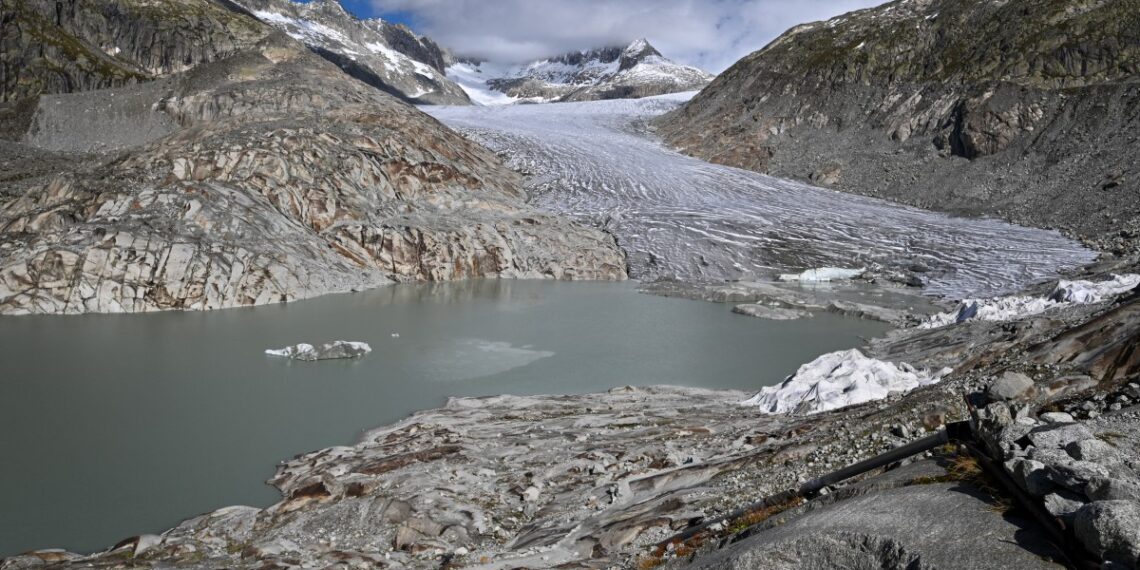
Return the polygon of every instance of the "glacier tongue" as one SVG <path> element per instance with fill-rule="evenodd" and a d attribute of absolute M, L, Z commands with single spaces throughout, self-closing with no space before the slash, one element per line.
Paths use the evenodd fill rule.
<path fill-rule="evenodd" d="M 670 150 L 646 134 L 645 123 L 653 117 L 673 109 L 693 95 L 688 93 L 638 99 L 497 107 L 441 107 L 424 109 L 445 123 L 507 157 L 509 166 L 531 175 L 528 183 L 534 204 L 610 231 L 629 254 L 631 276 L 643 280 L 674 278 L 690 282 L 775 278 L 780 274 L 824 267 L 866 268 L 882 273 L 901 272 L 920 265 L 926 293 L 956 298 L 999 295 L 1054 277 L 1061 271 L 1092 262 L 1096 254 L 1056 232 L 1020 227 L 992 219 L 963 219 L 700 161 Z"/>

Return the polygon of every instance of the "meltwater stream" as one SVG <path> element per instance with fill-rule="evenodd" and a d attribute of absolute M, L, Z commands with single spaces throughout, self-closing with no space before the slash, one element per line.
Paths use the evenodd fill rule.
<path fill-rule="evenodd" d="M 435 286 L 396 286 L 354 295 L 336 295 L 290 304 L 199 313 L 0 317 L 0 458 L 0 557 L 35 548 L 61 547 L 83 552 L 105 548 L 130 535 L 159 532 L 190 516 L 232 504 L 270 505 L 279 495 L 265 483 L 277 462 L 307 451 L 353 443 L 361 431 L 394 422 L 414 411 L 443 405 L 448 396 L 599 392 L 616 386 L 663 384 L 750 390 L 775 383 L 820 353 L 854 347 L 887 329 L 883 325 L 825 314 L 798 322 L 778 323 L 732 315 L 729 306 L 640 295 L 631 283 L 583 283 L 485 281 Z M 367 341 L 375 351 L 360 361 L 297 362 L 266 356 L 262 351 L 300 342 L 322 342 L 337 339 Z"/>
<path fill-rule="evenodd" d="M 919 264 L 931 270 L 923 275 L 928 294 L 958 298 L 1001 294 L 1056 275 L 1059 271 L 1090 263 L 1096 254 L 1056 232 L 1025 228 L 994 220 L 957 218 L 696 160 L 672 151 L 639 131 L 646 120 L 683 104 L 691 93 L 642 99 L 497 107 L 441 107 L 424 109 L 445 123 L 506 156 L 510 166 L 532 175 L 529 182 L 536 205 L 610 230 L 629 254 L 632 276 L 646 281 L 666 276 L 686 280 L 750 279 L 822 266 L 906 268 Z"/>

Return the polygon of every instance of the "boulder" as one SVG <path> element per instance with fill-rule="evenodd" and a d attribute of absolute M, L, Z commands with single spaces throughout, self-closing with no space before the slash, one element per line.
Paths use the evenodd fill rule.
<path fill-rule="evenodd" d="M 1084 492 L 1089 498 L 1097 501 L 1106 500 L 1125 500 L 1140 501 L 1140 484 L 1134 481 L 1117 478 L 1105 477 L 1091 479 L 1086 486 Z"/>
<path fill-rule="evenodd" d="M 990 399 L 996 401 L 1006 401 L 1022 399 L 1029 396 L 1034 387 L 1034 381 L 1024 374 L 1013 372 L 1005 372 L 1000 378 L 991 385 L 988 392 Z"/>
<path fill-rule="evenodd" d="M 1082 424 L 1072 423 L 1074 424 L 1050 424 L 1035 429 L 1029 433 L 1028 437 L 1035 447 L 1042 449 L 1065 449 L 1069 444 L 1095 438 L 1094 434 Z"/>
<path fill-rule="evenodd" d="M 1039 461 L 1028 459 L 1018 459 L 1013 461 L 1013 466 L 1010 470 L 1015 480 L 1021 487 L 1034 496 L 1043 496 L 1055 489 L 1055 485 L 1049 479 L 1045 464 Z"/>
<path fill-rule="evenodd" d="M 1081 543 L 1092 552 L 1106 560 L 1134 566 L 1140 556 L 1140 502 L 1124 500 L 1110 500 L 1090 503 L 1077 511 L 1074 521 L 1074 530 Z"/>
<path fill-rule="evenodd" d="M 1075 459 L 1103 463 L 1115 463 L 1120 461 L 1120 453 L 1116 448 L 1104 441 L 1096 438 L 1092 438 L 1069 443 L 1065 446 L 1065 450 Z"/>

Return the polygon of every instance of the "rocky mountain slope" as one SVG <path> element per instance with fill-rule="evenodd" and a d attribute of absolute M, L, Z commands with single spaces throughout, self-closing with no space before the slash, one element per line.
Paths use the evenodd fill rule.
<path fill-rule="evenodd" d="M 1100 248 L 1119 252 L 1135 249 L 1140 229 L 1140 81 L 1140 1 L 1014 0 L 1007 1 L 902 0 L 817 23 L 798 26 L 730 68 L 687 105 L 656 123 L 665 140 L 689 153 L 708 160 L 954 213 L 1005 217 L 1022 224 L 1059 228 Z"/>
<path fill-rule="evenodd" d="M 469 99 L 462 89 L 446 77 L 443 50 L 429 38 L 417 35 L 405 26 L 376 19 L 360 20 L 346 11 L 337 0 L 316 0 L 302 4 L 291 0 L 237 0 L 258 18 L 302 42 L 315 52 L 336 64 L 356 78 L 409 102 L 432 104 L 470 104 Z"/>
<path fill-rule="evenodd" d="M 76 4 L 76 21 L 89 23 L 108 13 L 104 39 L 148 37 L 150 51 L 127 42 L 120 50 L 138 61 L 165 62 L 167 66 L 147 73 L 192 67 L 159 80 L 113 89 L 40 96 L 21 142 L 5 142 L 0 203 L 0 313 L 76 313 L 218 308 L 284 301 L 402 280 L 446 280 L 472 277 L 623 278 L 625 260 L 610 236 L 546 215 L 529 206 L 515 176 L 492 155 L 413 108 L 353 78 L 290 38 L 229 5 L 207 0 L 165 4 L 167 22 L 192 23 L 191 31 L 144 34 L 153 20 L 148 10 L 132 11 L 133 1 L 92 0 Z M 91 86 L 114 82 L 75 64 L 75 75 Z M 54 71 L 40 73 L 40 84 L 67 86 Z M 94 39 L 55 29 L 74 45 L 90 45 Z M 235 50 L 227 55 L 218 47 L 204 47 L 217 37 Z M 189 54 L 177 63 L 150 54 Z"/>
<path fill-rule="evenodd" d="M 265 35 L 263 26 L 230 8 L 226 3 L 206 0 L 186 0 L 177 4 L 144 0 L 122 0 L 114 2 L 99 0 L 4 0 L 0 28 L 0 103 L 10 103 L 29 99 L 43 93 L 61 93 L 125 85 L 184 71 L 200 64 L 218 60 L 250 46 Z"/>
<path fill-rule="evenodd" d="M 448 76 L 460 83 L 475 100 L 487 103 L 574 101 L 627 98 L 634 98 L 700 89 L 712 80 L 712 75 L 694 67 L 677 64 L 666 58 L 643 38 L 626 45 L 573 52 L 517 66 L 501 67 L 473 60 L 457 60 L 448 69 Z"/>

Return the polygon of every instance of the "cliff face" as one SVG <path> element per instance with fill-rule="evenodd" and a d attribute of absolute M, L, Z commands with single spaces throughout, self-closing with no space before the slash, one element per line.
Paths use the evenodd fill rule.
<path fill-rule="evenodd" d="M 3 0 L 0 26 L 0 102 L 14 102 L 44 93 L 61 93 L 125 85 L 190 69 L 200 64 L 215 61 L 252 45 L 269 31 L 263 26 L 219 2 L 208 0 L 185 0 L 175 3 L 151 0 Z"/>
<path fill-rule="evenodd" d="M 1106 250 L 1135 249 L 1140 170 L 1136 152 L 1140 122 L 1140 2 L 1064 0 L 901 0 L 822 22 L 800 26 L 732 66 L 683 108 L 656 122 L 665 140 L 688 153 L 717 162 L 954 213 L 1002 216 L 1019 223 L 1067 230 Z"/>
<path fill-rule="evenodd" d="M 611 236 L 549 216 L 528 206 L 515 174 L 504 168 L 494 156 L 419 111 L 353 78 L 299 43 L 237 10 L 226 16 L 258 40 L 226 57 L 220 47 L 188 49 L 194 68 L 156 80 L 112 89 L 40 96 L 22 143 L 4 143 L 0 176 L 0 313 L 136 312 L 169 309 L 209 309 L 278 302 L 402 281 L 433 281 L 481 277 L 580 278 L 622 279 L 625 261 Z M 113 29 L 136 27 L 137 21 L 126 18 Z"/>

